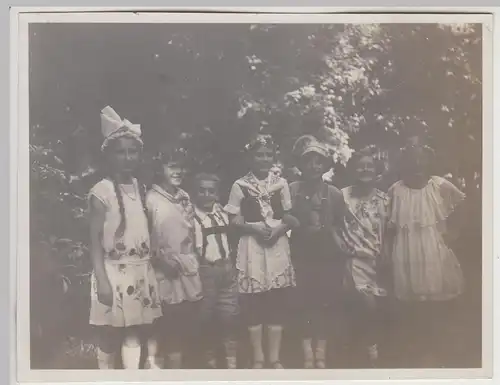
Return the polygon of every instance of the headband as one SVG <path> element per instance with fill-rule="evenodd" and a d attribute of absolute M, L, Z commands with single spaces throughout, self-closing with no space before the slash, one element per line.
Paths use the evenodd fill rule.
<path fill-rule="evenodd" d="M 258 134 L 257 136 L 246 145 L 245 144 L 245 149 L 246 151 L 250 151 L 256 148 L 256 147 L 265 146 L 263 145 L 268 146 L 274 148 L 272 149 L 276 149 L 276 145 L 271 135 L 267 134 Z"/>

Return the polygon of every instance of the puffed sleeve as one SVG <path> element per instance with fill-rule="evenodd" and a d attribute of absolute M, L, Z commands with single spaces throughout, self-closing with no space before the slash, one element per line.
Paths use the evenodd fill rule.
<path fill-rule="evenodd" d="M 460 190 L 451 182 L 444 178 L 437 178 L 438 183 L 443 204 L 442 208 L 446 217 L 450 215 L 455 209 L 465 198 L 465 194 Z"/>
<path fill-rule="evenodd" d="M 114 195 L 114 188 L 112 183 L 105 179 L 99 182 L 93 186 L 88 195 L 88 202 L 93 196 L 97 199 L 107 207 L 109 208 L 111 203 L 110 199 L 113 193 Z"/>
<path fill-rule="evenodd" d="M 224 208 L 225 211 L 230 214 L 235 215 L 239 215 L 240 213 L 241 200 L 242 200 L 244 196 L 243 191 L 242 191 L 240 186 L 236 183 L 234 183 L 231 189 L 229 197 L 228 202 Z"/>

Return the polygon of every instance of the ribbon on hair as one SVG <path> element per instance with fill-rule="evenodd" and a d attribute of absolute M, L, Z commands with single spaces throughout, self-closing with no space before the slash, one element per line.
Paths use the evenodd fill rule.
<path fill-rule="evenodd" d="M 105 139 L 101 149 L 104 149 L 111 138 L 112 139 L 122 136 L 130 135 L 136 139 L 142 144 L 141 135 L 141 128 L 140 124 L 132 124 L 128 119 L 123 119 L 116 113 L 112 107 L 107 106 L 101 110 L 101 132 Z"/>

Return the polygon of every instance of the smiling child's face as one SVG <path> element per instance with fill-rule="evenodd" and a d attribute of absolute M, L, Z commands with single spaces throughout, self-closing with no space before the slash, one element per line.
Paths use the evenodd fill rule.
<path fill-rule="evenodd" d="M 178 163 L 173 162 L 169 162 L 163 165 L 163 174 L 165 182 L 169 185 L 175 187 L 179 187 L 182 183 L 184 178 L 185 172 L 184 168 Z"/>
<path fill-rule="evenodd" d="M 274 163 L 274 153 L 273 149 L 268 146 L 263 145 L 256 149 L 253 155 L 253 172 L 260 177 L 265 177 L 268 173 Z"/>
<path fill-rule="evenodd" d="M 218 184 L 215 180 L 201 179 L 197 183 L 193 198 L 194 198 L 197 206 L 207 211 L 211 211 L 218 198 Z"/>
<path fill-rule="evenodd" d="M 368 184 L 374 181 L 376 176 L 376 172 L 374 160 L 371 156 L 361 156 L 356 163 L 356 173 L 358 181 L 359 182 L 364 184 Z"/>

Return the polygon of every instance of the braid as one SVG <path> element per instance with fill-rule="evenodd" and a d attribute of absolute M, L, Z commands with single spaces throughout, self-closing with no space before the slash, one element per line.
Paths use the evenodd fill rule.
<path fill-rule="evenodd" d="M 121 218 L 120 223 L 115 233 L 115 238 L 119 238 L 123 237 L 126 227 L 126 220 L 125 209 L 123 200 L 123 196 L 116 180 L 112 179 L 113 184 L 115 192 L 119 206 L 119 210 Z"/>
<path fill-rule="evenodd" d="M 151 218 L 148 212 L 146 201 L 146 191 L 147 187 L 143 184 L 139 184 L 138 188 L 139 190 L 140 197 L 143 208 L 143 210 L 147 220 L 148 232 L 150 235 L 151 233 L 152 227 L 152 223 Z"/>

